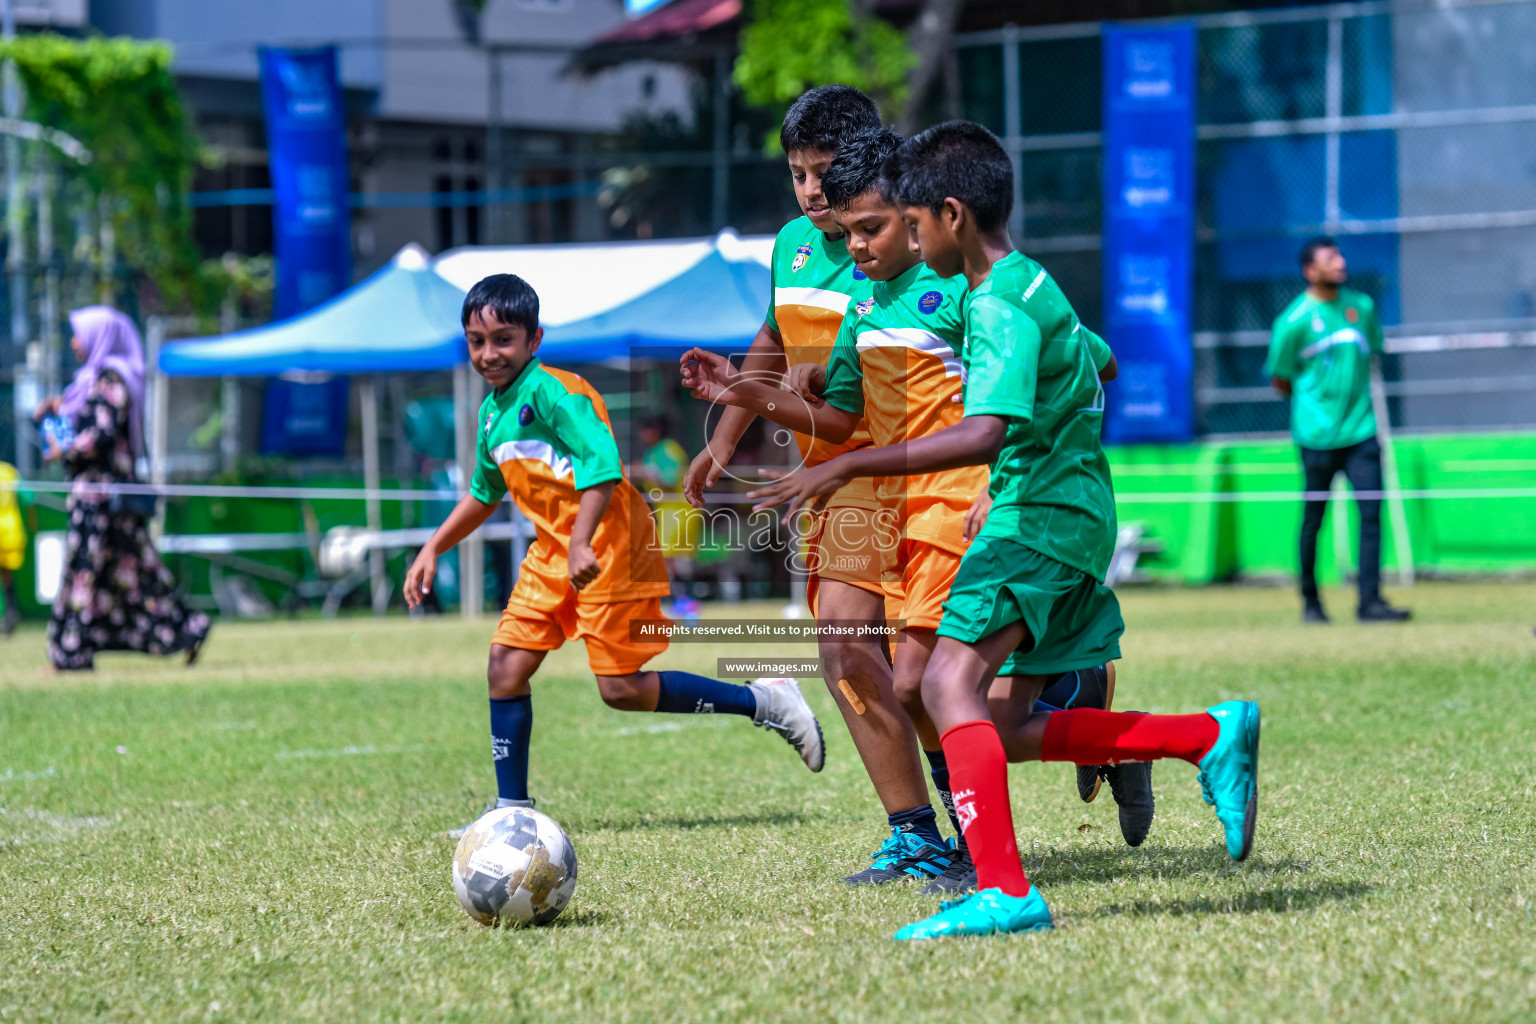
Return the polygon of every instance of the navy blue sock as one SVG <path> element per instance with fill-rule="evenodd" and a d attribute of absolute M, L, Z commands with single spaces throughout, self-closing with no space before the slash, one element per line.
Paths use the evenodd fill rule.
<path fill-rule="evenodd" d="M 955 811 L 953 798 L 950 787 L 949 771 L 945 754 L 942 748 L 934 751 L 923 751 L 930 764 L 930 775 L 941 802 L 958 837 L 962 831 Z"/>
<path fill-rule="evenodd" d="M 497 778 L 498 796 L 504 800 L 528 800 L 527 783 L 530 740 L 533 714 L 530 695 L 504 699 L 490 698 L 490 711 L 494 766 Z"/>
<path fill-rule="evenodd" d="M 658 671 L 660 682 L 656 713 L 701 714 L 715 713 L 754 716 L 757 709 L 756 699 L 748 686 L 726 683 L 715 679 L 681 671 Z"/>
<path fill-rule="evenodd" d="M 936 815 L 930 804 L 924 804 L 907 810 L 888 815 L 888 821 L 893 831 L 900 831 L 913 834 L 938 847 L 944 847 L 945 843 L 938 829 Z"/>

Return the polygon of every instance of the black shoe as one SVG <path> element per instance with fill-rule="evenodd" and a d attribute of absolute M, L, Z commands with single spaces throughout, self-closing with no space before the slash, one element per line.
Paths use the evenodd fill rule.
<path fill-rule="evenodd" d="M 1073 678 L 1074 688 L 1063 697 L 1062 709 L 1091 708 L 1103 710 L 1111 710 L 1115 686 L 1115 669 L 1112 662 L 1092 668 L 1068 673 L 1051 688 L 1060 691 L 1063 682 Z M 1077 793 L 1084 802 L 1091 802 L 1096 798 L 1103 779 L 1100 766 L 1082 765 L 1076 767 Z"/>
<path fill-rule="evenodd" d="M 1411 619 L 1411 610 L 1393 607 L 1382 599 L 1377 599 L 1360 606 L 1357 613 L 1357 619 L 1361 622 L 1403 622 Z"/>
<path fill-rule="evenodd" d="M 1120 829 L 1127 846 L 1138 847 L 1145 840 L 1153 821 L 1155 810 L 1155 800 L 1151 780 L 1152 762 L 1130 762 L 1101 769 L 1117 804 Z"/>
<path fill-rule="evenodd" d="M 955 895 L 975 890 L 977 883 L 977 872 L 963 838 L 959 840 L 957 851 L 944 872 L 930 881 L 920 891 L 920 895 Z"/>
<path fill-rule="evenodd" d="M 1331 620 L 1319 601 L 1307 601 L 1304 607 L 1302 618 L 1303 624 L 1313 624 L 1326 625 L 1331 624 Z"/>
<path fill-rule="evenodd" d="M 14 633 L 20 621 L 20 614 L 14 604 L 8 603 L 3 615 L 0 619 L 0 636 L 9 637 Z"/>

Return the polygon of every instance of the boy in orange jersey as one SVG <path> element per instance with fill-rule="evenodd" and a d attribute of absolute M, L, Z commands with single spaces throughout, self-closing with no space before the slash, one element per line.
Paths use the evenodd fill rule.
<path fill-rule="evenodd" d="M 899 134 L 884 127 L 850 138 L 822 180 L 823 191 L 845 233 L 851 257 L 875 284 L 867 301 L 851 302 L 826 368 L 807 364 L 790 369 L 789 384 L 806 402 L 788 402 L 760 384 L 717 380 L 735 399 L 782 423 L 836 441 L 862 422 L 877 446 L 889 446 L 935 433 L 962 421 L 965 279 L 940 277 L 924 264 L 909 244 L 907 228 L 882 176 L 882 166 L 902 142 Z M 985 494 L 990 480 L 986 465 L 973 465 L 913 475 L 876 477 L 882 508 L 891 512 L 899 540 L 885 578 L 888 595 L 904 624 L 905 641 L 895 648 L 893 688 L 913 722 L 937 780 L 947 781 L 947 764 L 937 732 L 922 705 L 921 682 L 961 558 L 986 516 Z M 1150 825 L 1152 802 L 1148 765 L 1113 766 L 1113 789 L 1122 803 L 1122 829 L 1130 846 L 1139 845 Z M 1112 697 L 1112 666 L 1103 665 L 1065 674 L 1042 697 L 1052 707 L 1108 707 Z M 924 889 L 931 893 L 955 893 L 976 884 L 974 869 L 962 840 L 957 858 Z M 1103 341 L 1091 334 L 1099 369 L 1112 376 L 1112 356 Z M 730 374 L 721 360 L 701 356 L 698 374 Z M 941 783 L 939 796 L 953 814 L 950 794 Z"/>
<path fill-rule="evenodd" d="M 536 293 L 520 278 L 504 273 L 483 279 L 467 294 L 462 313 L 471 362 L 492 388 L 477 418 L 477 462 L 469 490 L 414 561 L 403 584 L 406 602 L 413 609 L 430 589 L 438 557 L 479 527 L 508 493 L 538 531 L 492 641 L 488 672 L 493 756 L 498 786 L 498 806 L 533 806 L 526 787 L 532 715 L 529 681 L 547 653 L 570 639 L 582 638 L 604 702 L 619 710 L 682 713 L 734 713 L 781 734 L 814 772 L 824 765 L 820 726 L 793 680 L 758 680 L 744 687 L 678 671 L 645 671 L 644 664 L 667 648 L 667 639 L 633 640 L 630 622 L 664 623 L 659 602 L 670 590 L 652 519 L 642 497 L 625 478 L 603 398 L 582 377 L 542 365 L 535 356 L 542 338 Z"/>
<path fill-rule="evenodd" d="M 849 303 L 867 298 L 871 282 L 853 262 L 821 189 L 821 179 L 845 139 L 881 124 L 878 107 L 866 95 L 848 86 L 834 85 L 808 90 L 787 111 L 780 134 L 802 216 L 785 225 L 775 241 L 771 272 L 772 294 L 764 325 L 741 364 L 744 378 L 769 382 L 785 405 L 800 402 L 775 386 L 789 366 L 826 363 Z M 912 726 L 895 697 L 886 646 L 877 639 L 823 639 L 819 645 L 824 677 L 887 816 L 890 835 L 874 854 L 869 867 L 847 878 L 856 885 L 935 875 L 950 861 L 932 809 Z M 882 526 L 874 482 L 865 478 L 843 489 L 810 521 L 807 594 L 817 622 L 884 626 L 887 617 L 881 571 L 888 554 L 880 550 Z M 715 483 L 757 412 L 736 405 L 729 395 L 696 395 L 724 406 L 706 449 L 696 457 L 685 478 L 684 493 L 696 508 L 704 506 L 703 491 Z M 868 433 L 858 426 L 835 445 L 807 430 L 795 435 L 806 467 L 870 444 Z"/>

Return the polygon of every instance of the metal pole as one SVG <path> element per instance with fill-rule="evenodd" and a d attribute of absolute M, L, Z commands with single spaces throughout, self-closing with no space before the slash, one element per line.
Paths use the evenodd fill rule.
<path fill-rule="evenodd" d="M 378 396 L 375 376 L 364 375 L 359 382 L 365 489 L 371 494 L 365 500 L 366 527 L 374 533 L 382 530 L 381 504 L 376 494 L 381 485 L 380 442 L 378 423 Z M 372 546 L 369 553 L 372 605 L 374 615 L 382 615 L 387 609 L 389 593 L 385 572 L 384 551 Z"/>
<path fill-rule="evenodd" d="M 730 83 L 728 53 L 723 47 L 715 50 L 714 71 L 712 202 L 711 212 L 713 229 L 719 231 L 726 227 L 728 222 Z"/>
<path fill-rule="evenodd" d="M 1370 390 L 1382 452 L 1383 474 L 1383 486 L 1391 495 L 1386 502 L 1400 585 L 1407 587 L 1415 583 L 1414 559 L 1404 500 L 1401 495 L 1401 479 L 1395 456 L 1395 446 L 1390 423 L 1390 411 L 1386 397 L 1384 381 L 1379 360 L 1373 360 L 1370 377 Z"/>
<path fill-rule="evenodd" d="M 501 130 L 501 101 L 503 85 L 502 81 L 500 51 L 494 46 L 487 46 L 485 50 L 488 74 L 486 146 L 488 190 L 495 192 L 505 188 L 503 172 L 503 142 Z M 503 242 L 503 213 L 501 204 L 493 202 L 486 206 L 486 243 L 498 244 Z"/>
<path fill-rule="evenodd" d="M 158 357 L 164 339 L 165 327 L 163 318 L 154 315 L 146 323 L 147 364 L 149 369 L 151 389 L 148 404 L 149 408 L 148 427 L 151 483 L 158 487 L 165 485 L 168 477 L 169 409 L 169 379 L 159 370 Z M 157 510 L 152 531 L 157 537 L 163 534 L 166 509 L 166 501 L 157 502 Z"/>
<path fill-rule="evenodd" d="M 1021 138 L 1022 134 L 1022 102 L 1018 27 L 1010 23 L 1001 29 L 1004 102 L 1004 121 L 1005 143 L 1013 169 L 1013 209 L 1008 223 L 1015 247 L 1022 245 L 1026 226 L 1024 200 Z"/>
<path fill-rule="evenodd" d="M 9 287 L 10 311 L 10 335 L 15 359 L 18 363 L 29 341 L 27 272 L 24 227 L 24 192 L 20 167 L 21 155 L 21 140 L 13 135 L 7 135 L 5 141 L 6 187 L 7 206 L 6 221 L 8 243 L 6 265 Z M 0 86 L 3 90 L 3 112 L 6 117 L 13 120 L 19 119 L 21 112 L 21 96 L 17 70 L 13 60 L 7 59 L 0 68 Z M 14 0 L 0 0 L 0 37 L 9 42 L 15 38 Z M 22 435 L 17 435 L 18 460 L 24 447 Z"/>
<path fill-rule="evenodd" d="M 472 380 L 479 380 L 466 363 L 453 369 L 455 441 L 455 452 L 461 488 L 467 491 L 475 469 L 478 421 L 478 406 L 473 404 Z M 477 531 L 463 542 L 459 550 L 459 577 L 461 614 L 468 619 L 479 618 L 483 601 L 483 582 L 482 575 L 483 543 Z"/>
<path fill-rule="evenodd" d="M 1329 16 L 1327 24 L 1327 47 L 1325 89 L 1325 116 L 1329 124 L 1325 139 L 1325 216 L 1326 232 L 1335 233 L 1342 218 L 1340 204 L 1340 143 L 1339 120 L 1343 114 L 1343 86 L 1342 82 L 1343 44 L 1343 21 L 1338 12 L 1334 10 Z"/>
<path fill-rule="evenodd" d="M 46 390 L 50 395 L 61 392 L 63 379 L 62 346 L 59 330 L 60 304 L 58 271 L 55 263 L 53 197 L 53 181 L 51 157 L 44 149 L 39 155 L 39 172 L 36 178 L 38 227 L 38 256 L 44 275 L 44 284 L 39 312 L 39 337 L 44 349 Z"/>

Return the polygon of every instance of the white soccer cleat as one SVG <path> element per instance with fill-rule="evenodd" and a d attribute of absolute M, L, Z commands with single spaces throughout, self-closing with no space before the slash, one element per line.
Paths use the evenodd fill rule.
<path fill-rule="evenodd" d="M 815 773 L 821 771 L 824 764 L 824 742 L 820 724 L 794 679 L 756 679 L 749 684 L 758 705 L 753 720 L 755 725 L 777 732 L 795 748 L 808 768 Z"/>

